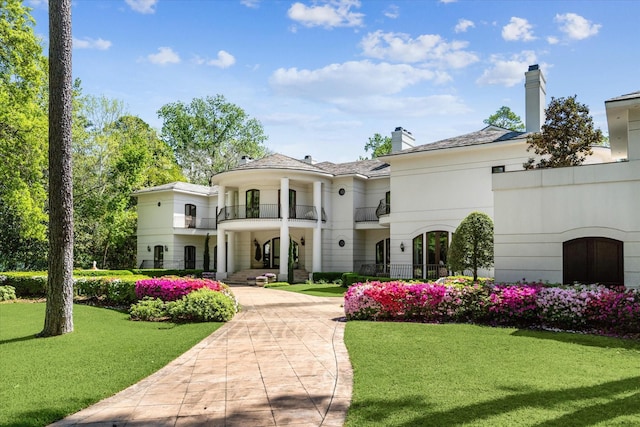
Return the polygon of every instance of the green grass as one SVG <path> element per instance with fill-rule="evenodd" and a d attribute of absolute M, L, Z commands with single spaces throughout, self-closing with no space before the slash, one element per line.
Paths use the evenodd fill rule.
<path fill-rule="evenodd" d="M 101 308 L 79 305 L 74 306 L 74 332 L 59 337 L 39 338 L 33 337 L 43 328 L 45 308 L 44 303 L 2 303 L 0 307 L 0 364 L 2 371 L 0 386 L 0 426 L 43 426 L 88 406 L 133 384 L 164 366 L 221 326 L 221 323 L 207 323 L 185 324 L 134 322 L 128 320 L 128 314 Z"/>
<path fill-rule="evenodd" d="M 352 321 L 346 324 L 345 340 L 354 369 L 354 391 L 346 426 L 534 426 L 538 427 L 565 426 L 640 426 L 640 342 L 604 337 L 455 324 L 438 325 L 411 323 L 358 322 Z"/>
<path fill-rule="evenodd" d="M 346 290 L 348 289 L 335 284 L 298 284 L 273 287 L 273 289 L 283 290 L 301 293 L 309 295 L 325 297 L 343 297 Z"/>

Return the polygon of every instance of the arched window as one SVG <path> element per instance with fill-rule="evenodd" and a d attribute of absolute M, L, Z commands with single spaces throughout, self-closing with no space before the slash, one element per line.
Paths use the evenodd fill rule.
<path fill-rule="evenodd" d="M 157 245 L 155 246 L 154 247 L 154 267 L 155 269 L 159 269 L 163 268 L 163 264 L 164 246 L 162 245 Z"/>
<path fill-rule="evenodd" d="M 413 242 L 413 252 L 412 256 L 413 264 L 413 277 L 432 280 L 448 275 L 447 264 L 447 255 L 449 244 L 449 233 L 446 231 L 431 231 L 414 237 Z"/>
<path fill-rule="evenodd" d="M 390 238 L 387 238 L 376 243 L 376 274 L 388 274 L 390 269 Z"/>
<path fill-rule="evenodd" d="M 185 204 L 185 224 L 186 228 L 196 228 L 196 206 L 192 204 Z"/>
<path fill-rule="evenodd" d="M 185 246 L 184 249 L 184 268 L 187 269 L 195 269 L 196 267 L 196 250 L 195 246 Z"/>
<path fill-rule="evenodd" d="M 260 191 L 256 189 L 246 190 L 246 218 L 260 218 Z"/>
<path fill-rule="evenodd" d="M 568 284 L 576 282 L 586 284 L 592 284 L 596 283 L 608 285 L 624 285 L 623 246 L 623 241 L 600 237 L 584 237 L 563 242 L 563 283 Z"/>

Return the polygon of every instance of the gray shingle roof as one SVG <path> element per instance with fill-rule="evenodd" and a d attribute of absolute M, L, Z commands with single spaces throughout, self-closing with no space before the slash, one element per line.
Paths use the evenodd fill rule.
<path fill-rule="evenodd" d="M 363 160 L 352 162 L 338 164 L 327 162 L 318 163 L 316 166 L 326 170 L 336 176 L 358 174 L 371 178 L 373 177 L 390 176 L 390 165 L 387 163 L 377 159 L 373 159 L 371 160 Z"/>
<path fill-rule="evenodd" d="M 281 154 L 275 153 L 259 159 L 250 161 L 231 170 L 232 171 L 263 169 L 288 169 L 295 170 L 319 172 L 327 172 L 310 163 L 289 157 Z"/>
<path fill-rule="evenodd" d="M 366 160 L 337 164 L 330 162 L 325 162 L 313 164 L 276 153 L 257 160 L 250 161 L 231 170 L 236 171 L 266 169 L 284 169 L 302 171 L 306 171 L 334 175 L 334 176 L 343 175 L 359 174 L 368 177 L 389 176 L 389 164 L 376 159 L 370 160 Z"/>
<path fill-rule="evenodd" d="M 388 155 L 389 156 L 400 155 L 410 153 L 423 152 L 462 147 L 473 146 L 526 138 L 527 133 L 508 130 L 493 126 L 489 126 L 481 130 L 458 136 L 418 146 Z"/>

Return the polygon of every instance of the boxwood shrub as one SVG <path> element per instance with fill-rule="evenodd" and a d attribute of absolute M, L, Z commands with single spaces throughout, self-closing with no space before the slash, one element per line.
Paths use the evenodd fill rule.
<path fill-rule="evenodd" d="M 15 288 L 13 286 L 5 285 L 4 286 L 0 285 L 0 301 L 5 301 L 17 299 L 16 298 Z"/>

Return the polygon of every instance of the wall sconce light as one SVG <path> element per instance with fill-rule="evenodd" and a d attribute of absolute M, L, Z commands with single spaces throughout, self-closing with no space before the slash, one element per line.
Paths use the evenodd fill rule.
<path fill-rule="evenodd" d="M 254 239 L 254 242 L 253 240 L 254 245 L 259 246 L 259 244 L 257 240 L 258 239 Z"/>
<path fill-rule="evenodd" d="M 303 247 L 305 245 L 305 241 L 304 237 L 301 237 L 300 239 L 300 243 Z"/>
<path fill-rule="evenodd" d="M 164 247 L 165 252 L 166 251 L 168 251 L 168 247 L 166 244 Z"/>
<path fill-rule="evenodd" d="M 147 251 L 150 252 L 151 252 L 151 250 L 150 246 L 147 246 Z"/>
<path fill-rule="evenodd" d="M 401 242 L 400 247 L 401 251 L 404 252 L 405 248 L 404 242 Z"/>

